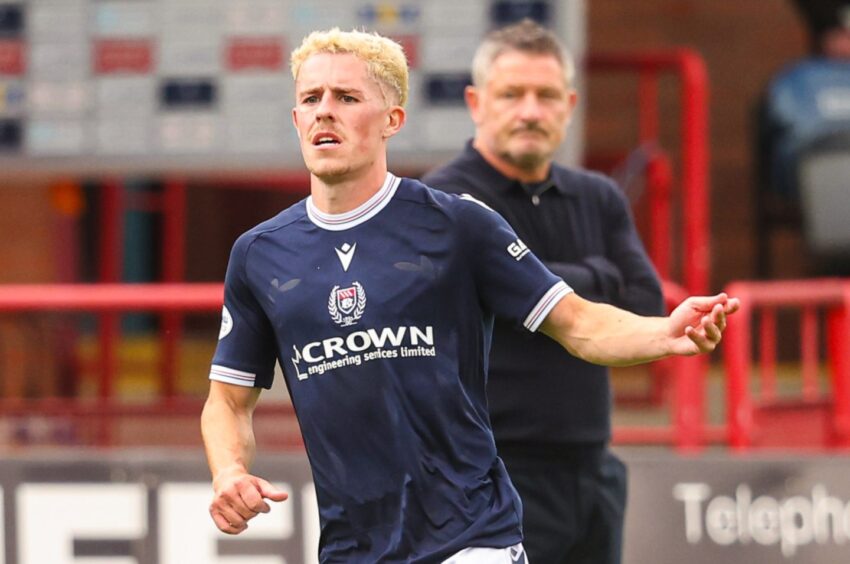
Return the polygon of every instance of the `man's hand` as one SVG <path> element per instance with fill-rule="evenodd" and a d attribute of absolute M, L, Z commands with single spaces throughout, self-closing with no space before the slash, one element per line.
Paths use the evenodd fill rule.
<path fill-rule="evenodd" d="M 677 306 L 669 316 L 670 329 L 669 333 L 672 339 L 671 353 L 679 355 L 692 355 L 713 351 L 719 343 L 726 326 L 726 317 L 739 309 L 740 303 L 737 298 L 729 298 L 724 292 L 714 296 L 704 297 L 690 297 Z"/>
<path fill-rule="evenodd" d="M 288 499 L 288 494 L 276 488 L 264 479 L 254 476 L 241 469 L 232 468 L 223 470 L 213 479 L 214 497 L 209 509 L 210 513 L 217 527 L 223 532 L 230 534 L 238 534 L 248 528 L 247 522 L 260 513 L 267 513 L 271 510 L 265 499 L 278 502 Z"/>

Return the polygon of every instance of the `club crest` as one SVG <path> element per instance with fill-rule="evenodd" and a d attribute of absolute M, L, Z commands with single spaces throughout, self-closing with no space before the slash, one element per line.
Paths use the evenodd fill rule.
<path fill-rule="evenodd" d="M 366 299 L 366 295 L 362 285 L 358 282 L 353 282 L 351 287 L 341 288 L 338 285 L 333 287 L 329 296 L 328 305 L 329 312 L 333 320 L 338 324 L 343 327 L 351 326 L 359 320 L 365 309 Z"/>

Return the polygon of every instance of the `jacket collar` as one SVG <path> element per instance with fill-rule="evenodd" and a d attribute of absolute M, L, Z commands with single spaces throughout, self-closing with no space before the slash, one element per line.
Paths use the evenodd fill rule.
<path fill-rule="evenodd" d="M 495 190 L 502 193 L 506 193 L 516 190 L 527 192 L 520 182 L 505 176 L 488 162 L 473 145 L 473 140 L 469 139 L 462 154 L 462 159 L 465 165 L 469 166 L 481 179 Z M 570 184 L 559 180 L 558 167 L 553 163 L 550 167 L 548 181 L 552 182 L 552 187 L 563 195 L 576 195 L 576 190 Z"/>

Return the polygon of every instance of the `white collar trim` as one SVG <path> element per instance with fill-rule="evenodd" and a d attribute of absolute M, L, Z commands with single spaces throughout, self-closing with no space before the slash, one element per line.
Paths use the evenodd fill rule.
<path fill-rule="evenodd" d="M 321 228 L 332 231 L 341 231 L 352 228 L 367 221 L 378 213 L 387 205 L 394 195 L 401 181 L 402 180 L 388 171 L 383 184 L 376 193 L 365 202 L 353 210 L 339 214 L 331 214 L 323 212 L 316 207 L 311 196 L 306 199 L 306 209 L 309 219 L 316 225 Z"/>

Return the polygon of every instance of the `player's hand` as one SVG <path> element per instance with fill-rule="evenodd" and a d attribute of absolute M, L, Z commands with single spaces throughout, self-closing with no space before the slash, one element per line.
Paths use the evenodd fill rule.
<path fill-rule="evenodd" d="M 288 499 L 288 494 L 278 489 L 265 480 L 239 469 L 225 469 L 218 473 L 213 481 L 214 497 L 209 509 L 210 514 L 217 527 L 223 532 L 230 534 L 238 534 L 248 528 L 247 522 L 260 513 L 268 513 L 271 509 L 266 499 L 278 502 Z"/>
<path fill-rule="evenodd" d="M 737 298 L 729 298 L 724 292 L 714 296 L 702 297 L 691 297 L 687 299 L 674 309 L 669 318 L 670 326 L 670 334 L 673 339 L 671 347 L 672 354 L 687 355 L 710 352 L 716 348 L 720 341 L 727 322 L 727 316 L 737 311 L 741 305 Z"/>

